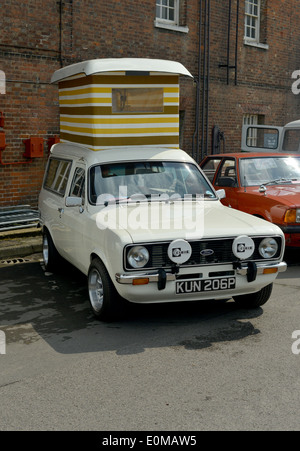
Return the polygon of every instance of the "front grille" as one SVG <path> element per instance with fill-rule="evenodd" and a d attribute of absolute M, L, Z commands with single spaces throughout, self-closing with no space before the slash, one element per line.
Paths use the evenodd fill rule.
<path fill-rule="evenodd" d="M 205 240 L 189 241 L 192 248 L 192 254 L 189 260 L 183 265 L 179 265 L 182 267 L 199 266 L 203 265 L 224 264 L 235 262 L 238 260 L 234 255 L 232 251 L 233 238 L 228 239 L 211 239 Z M 139 243 L 146 247 L 149 253 L 150 257 L 148 264 L 142 269 L 169 268 L 175 265 L 168 257 L 168 247 L 171 242 L 163 242 L 161 243 Z M 253 255 L 248 259 L 243 261 L 253 261 L 266 260 L 259 254 L 258 247 L 259 243 L 265 237 L 252 237 L 255 244 L 255 250 Z M 275 260 L 279 258 L 282 244 L 281 237 L 274 237 L 278 243 L 278 253 L 270 260 Z M 132 269 L 128 264 L 126 256 L 129 249 L 135 245 L 130 245 L 125 249 L 124 262 L 125 269 L 132 270 Z M 212 255 L 202 255 L 201 251 L 209 249 L 213 251 Z"/>
<path fill-rule="evenodd" d="M 192 249 L 192 254 L 189 260 L 185 264 L 184 266 L 202 265 L 208 264 L 228 262 L 235 258 L 232 253 L 232 240 L 220 241 L 200 241 L 190 242 Z M 147 247 L 152 258 L 149 264 L 153 267 L 161 267 L 172 266 L 173 264 L 169 258 L 167 252 L 169 243 L 163 243 L 161 244 L 155 244 L 150 246 L 150 250 L 147 245 Z M 213 255 L 205 256 L 201 255 L 200 252 L 206 249 L 210 249 L 214 251 Z"/>

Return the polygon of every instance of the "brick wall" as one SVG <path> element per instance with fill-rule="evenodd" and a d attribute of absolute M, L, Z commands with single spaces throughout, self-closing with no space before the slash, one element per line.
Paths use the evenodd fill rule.
<path fill-rule="evenodd" d="M 36 205 L 48 152 L 47 139 L 59 133 L 57 85 L 50 85 L 51 74 L 59 67 L 79 61 L 92 58 L 123 57 L 140 57 L 163 58 L 181 61 L 194 76 L 198 77 L 199 29 L 199 0 L 180 0 L 180 25 L 189 27 L 188 33 L 154 27 L 155 11 L 155 0 L 94 1 L 90 0 L 28 0 L 24 3 L 17 0 L 2 0 L 1 7 L 0 65 L 6 76 L 6 95 L 0 95 L 0 109 L 5 115 L 6 148 L 2 153 L 2 160 L 6 163 L 25 162 L 21 164 L 0 165 L 0 206 L 22 204 Z M 300 7 L 297 1 L 262 0 L 261 42 L 269 45 L 268 49 L 247 46 L 243 44 L 244 24 L 244 0 L 239 1 L 237 80 L 236 86 L 234 70 L 230 69 L 228 85 L 226 68 L 218 66 L 227 62 L 228 7 L 230 2 L 203 1 L 202 34 L 200 85 L 200 99 L 203 100 L 204 12 L 205 4 L 210 4 L 210 21 L 209 90 L 208 111 L 199 104 L 199 131 L 200 145 L 203 134 L 205 149 L 210 153 L 212 127 L 217 124 L 226 136 L 226 151 L 239 151 L 243 113 L 262 114 L 266 123 L 280 125 L 300 117 L 299 99 L 291 91 L 291 73 L 299 68 Z M 184 149 L 192 154 L 195 128 L 196 84 L 187 79 L 181 79 L 181 123 L 183 124 L 181 142 Z M 31 136 L 38 136 L 44 139 L 44 156 L 30 163 L 23 157 L 24 149 L 23 140 Z M 235 33 L 237 0 L 232 0 L 230 39 L 230 64 L 234 64 L 235 48 Z M 202 113 L 205 118 L 203 131 Z"/>
<path fill-rule="evenodd" d="M 261 30 L 260 43 L 269 45 L 267 49 L 244 44 L 244 1 L 239 1 L 237 60 L 237 85 L 235 85 L 235 74 L 232 68 L 229 72 L 229 84 L 227 85 L 227 69 L 218 65 L 227 63 L 228 7 L 229 2 L 212 2 L 211 13 L 210 80 L 209 105 L 209 130 L 216 124 L 225 132 L 226 144 L 226 150 L 235 152 L 240 149 L 242 120 L 244 114 L 253 114 L 262 115 L 264 123 L 272 125 L 283 125 L 290 121 L 300 118 L 300 111 L 299 98 L 292 93 L 292 72 L 300 67 L 299 49 L 300 31 L 300 6 L 298 1 L 262 0 Z M 230 66 L 235 64 L 236 21 L 237 1 L 232 1 L 230 36 Z"/>

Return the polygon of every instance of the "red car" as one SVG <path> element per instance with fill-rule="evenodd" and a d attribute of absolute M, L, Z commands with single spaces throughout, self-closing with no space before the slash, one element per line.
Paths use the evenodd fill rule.
<path fill-rule="evenodd" d="M 239 153 L 216 154 L 206 157 L 200 164 L 201 168 L 217 190 L 224 189 L 227 196 L 222 200 L 223 204 L 267 220 L 279 226 L 285 234 L 287 247 L 300 247 L 300 156 L 277 153 L 256 153 L 245 152 Z"/>

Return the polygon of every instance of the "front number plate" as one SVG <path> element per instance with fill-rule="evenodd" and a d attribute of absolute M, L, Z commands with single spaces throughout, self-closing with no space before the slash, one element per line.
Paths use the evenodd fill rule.
<path fill-rule="evenodd" d="M 200 279 L 195 280 L 177 281 L 176 284 L 176 294 L 180 295 L 181 294 L 186 294 L 200 292 L 216 291 L 223 290 L 227 290 L 234 289 L 236 285 L 236 281 L 235 277 L 229 277 L 227 278 L 205 279 L 204 280 Z"/>

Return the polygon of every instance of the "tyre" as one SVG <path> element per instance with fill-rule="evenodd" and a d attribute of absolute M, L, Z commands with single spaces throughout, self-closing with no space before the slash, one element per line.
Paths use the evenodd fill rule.
<path fill-rule="evenodd" d="M 49 271 L 53 271 L 57 270 L 60 266 L 62 261 L 62 258 L 56 249 L 50 234 L 48 230 L 44 228 L 43 235 L 42 250 L 44 265 L 46 270 Z"/>
<path fill-rule="evenodd" d="M 272 292 L 273 285 L 272 283 L 258 291 L 258 292 L 245 295 L 237 296 L 233 297 L 234 301 L 240 305 L 242 307 L 251 308 L 255 308 L 259 307 L 263 305 L 268 301 L 270 297 Z"/>
<path fill-rule="evenodd" d="M 105 321 L 112 321 L 120 318 L 124 312 L 125 301 L 120 296 L 115 288 L 105 267 L 101 261 L 97 258 L 91 262 L 88 274 L 88 289 L 90 305 L 94 315 L 100 320 Z"/>

